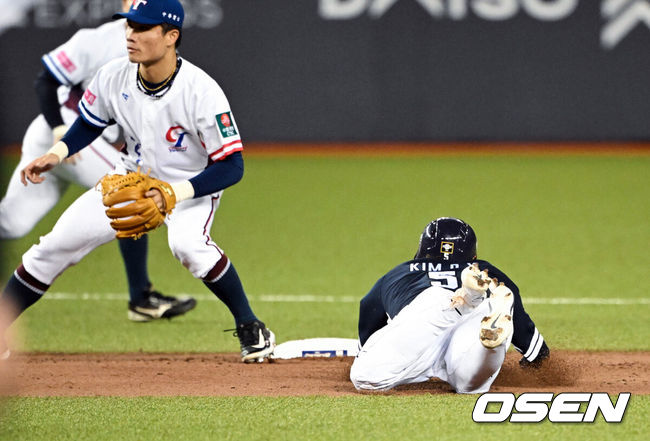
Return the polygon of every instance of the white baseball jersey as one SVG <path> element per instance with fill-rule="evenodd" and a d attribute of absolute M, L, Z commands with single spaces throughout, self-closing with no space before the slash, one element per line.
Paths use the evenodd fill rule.
<path fill-rule="evenodd" d="M 81 29 L 68 41 L 42 57 L 42 61 L 47 68 L 58 80 L 61 84 L 71 87 L 80 83 L 85 88 L 101 66 L 114 59 L 126 55 L 125 19 L 109 22 L 93 29 Z"/>
<path fill-rule="evenodd" d="M 81 157 L 74 163 L 65 163 L 50 173 L 45 181 L 38 185 L 23 186 L 20 180 L 20 171 L 33 160 L 46 153 L 53 143 L 52 131 L 41 114 L 30 125 L 23 139 L 21 159 L 9 182 L 6 194 L 0 202 L 0 238 L 14 238 L 21 237 L 28 233 L 36 224 L 57 202 L 66 189 L 69 182 L 76 183 L 87 188 L 93 187 L 102 176 L 110 172 L 119 161 L 121 154 L 108 142 L 114 142 L 119 136 L 117 127 L 107 130 L 85 150 Z M 70 40 L 42 57 L 43 63 L 55 78 L 65 86 L 59 88 L 59 99 L 61 106 L 61 115 L 65 124 L 70 126 L 78 116 L 76 105 L 80 97 L 70 93 L 72 86 L 79 84 L 85 86 L 102 66 L 113 59 L 124 56 L 126 52 L 125 33 L 125 20 L 117 20 L 93 29 L 81 29 Z"/>
<path fill-rule="evenodd" d="M 151 169 L 151 176 L 170 182 L 190 179 L 200 173 L 213 161 L 217 161 L 232 153 L 243 149 L 241 138 L 227 99 L 218 84 L 202 70 L 182 58 L 178 72 L 167 92 L 159 96 L 146 95 L 137 85 L 137 66 L 125 57 L 113 61 L 101 68 L 88 87 L 79 105 L 80 115 L 92 125 L 102 129 L 114 120 L 122 128 L 127 145 L 125 167 L 132 170 L 139 164 L 145 170 Z"/>
<path fill-rule="evenodd" d="M 77 105 L 79 97 L 70 95 L 71 87 L 80 84 L 84 90 L 100 68 L 107 63 L 112 60 L 126 55 L 125 19 L 105 23 L 97 28 L 89 29 L 82 29 L 75 33 L 72 38 L 65 43 L 42 57 L 42 61 L 48 70 L 64 87 L 59 88 L 59 100 L 61 104 L 61 115 L 66 126 L 70 127 L 78 116 Z M 115 142 L 119 135 L 117 128 L 111 128 L 102 135 L 108 142 Z"/>

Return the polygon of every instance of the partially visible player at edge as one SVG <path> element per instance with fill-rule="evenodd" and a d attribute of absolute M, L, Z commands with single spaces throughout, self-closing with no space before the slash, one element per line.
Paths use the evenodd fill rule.
<path fill-rule="evenodd" d="M 356 388 L 362 390 L 386 390 L 401 384 L 421 382 L 436 377 L 446 381 L 459 393 L 480 393 L 488 391 L 499 372 L 510 343 L 523 355 L 519 363 L 524 368 L 538 367 L 551 353 L 542 336 L 524 309 L 518 288 L 507 275 L 487 261 L 477 259 L 477 241 L 473 228 L 458 218 L 439 218 L 428 224 L 421 236 L 414 259 L 400 264 L 379 279 L 367 295 L 361 300 L 358 327 L 361 348 L 351 368 L 350 377 Z"/>
<path fill-rule="evenodd" d="M 72 181 L 88 189 L 96 185 L 100 178 L 111 171 L 120 160 L 121 154 L 111 144 L 119 134 L 115 125 L 108 128 L 81 154 L 67 160 L 51 173 L 49 179 L 38 186 L 22 184 L 20 172 L 28 164 L 45 153 L 54 143 L 58 142 L 78 115 L 77 105 L 85 87 L 101 66 L 116 58 L 127 56 L 124 42 L 126 20 L 122 19 L 107 23 L 97 28 L 80 30 L 68 41 L 42 57 L 44 68 L 36 82 L 36 87 L 41 113 L 29 126 L 23 140 L 20 161 L 12 175 L 5 195 L 0 203 L 0 239 L 12 239 L 24 236 L 54 207 Z M 128 239 L 118 241 L 126 270 L 129 289 L 128 318 L 133 321 L 142 322 L 173 317 L 184 314 L 196 306 L 195 299 L 166 296 L 154 290 L 147 271 L 148 238 L 145 234 L 139 241 Z M 122 11 L 126 13 L 133 1 L 122 0 Z M 66 97 L 59 102 L 59 91 Z"/>
<path fill-rule="evenodd" d="M 200 279 L 229 309 L 234 316 L 243 362 L 262 361 L 272 353 L 275 346 L 275 337 L 252 311 L 236 270 L 227 256 L 210 238 L 210 229 L 224 189 L 238 182 L 243 176 L 242 142 L 227 99 L 218 84 L 202 70 L 177 55 L 176 48 L 180 43 L 184 12 L 179 0 L 135 1 L 127 13 L 116 13 L 113 18 L 127 18 L 126 42 L 128 57 L 116 59 L 101 68 L 86 90 L 79 105 L 80 115 L 65 136 L 45 154 L 25 167 L 22 172 L 23 181 L 38 184 L 46 178 L 42 175 L 90 143 L 112 122 L 116 122 L 125 133 L 125 156 L 115 170 L 121 174 L 141 168 L 155 177 L 170 183 L 177 201 L 174 211 L 166 219 L 169 245 L 173 254 L 196 278 Z M 43 295 L 59 274 L 97 247 L 114 239 L 115 234 L 105 213 L 100 192 L 92 188 L 82 195 L 64 212 L 51 232 L 24 254 L 22 261 L 0 296 L 0 310 L 8 303 L 17 307 L 13 320 Z M 163 199 L 156 189 L 146 193 L 163 209 Z"/>

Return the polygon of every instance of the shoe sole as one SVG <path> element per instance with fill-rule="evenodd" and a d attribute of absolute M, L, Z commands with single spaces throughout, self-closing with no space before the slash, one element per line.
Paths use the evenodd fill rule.
<path fill-rule="evenodd" d="M 247 354 L 247 355 L 242 357 L 242 362 L 247 363 L 252 363 L 256 362 L 261 363 L 273 353 L 276 345 L 275 336 L 273 332 L 269 330 L 270 335 L 269 337 L 270 345 L 259 351 Z"/>
<path fill-rule="evenodd" d="M 170 319 L 174 317 L 182 315 L 190 311 L 196 307 L 196 299 L 191 298 L 181 304 L 176 305 L 166 310 L 160 315 L 157 314 L 157 310 L 152 310 L 151 314 L 135 311 L 129 309 L 127 313 L 128 319 L 135 322 L 147 322 L 162 319 Z"/>
<path fill-rule="evenodd" d="M 481 322 L 479 337 L 483 346 L 489 349 L 493 349 L 504 343 L 513 332 L 512 313 L 512 308 L 514 300 L 513 294 L 505 285 L 500 285 L 492 294 L 489 299 L 492 314 L 484 317 Z"/>
<path fill-rule="evenodd" d="M 7 360 L 10 356 L 11 353 L 9 349 L 8 349 L 1 354 L 0 355 L 0 361 L 2 361 Z"/>

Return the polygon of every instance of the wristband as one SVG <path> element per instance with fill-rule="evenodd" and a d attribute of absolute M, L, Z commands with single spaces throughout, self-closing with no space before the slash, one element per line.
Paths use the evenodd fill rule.
<path fill-rule="evenodd" d="M 51 147 L 46 153 L 47 154 L 53 154 L 57 156 L 59 160 L 59 164 L 60 163 L 68 156 L 69 151 L 67 146 L 64 142 L 60 141 L 59 141 Z"/>
<path fill-rule="evenodd" d="M 186 180 L 175 183 L 170 184 L 175 194 L 176 200 L 178 202 L 186 199 L 190 199 L 194 197 L 195 191 L 194 193 L 194 188 L 191 182 Z"/>
<path fill-rule="evenodd" d="M 69 128 L 65 125 L 59 125 L 52 130 L 54 141 L 57 142 L 61 140 L 66 133 L 68 129 Z"/>

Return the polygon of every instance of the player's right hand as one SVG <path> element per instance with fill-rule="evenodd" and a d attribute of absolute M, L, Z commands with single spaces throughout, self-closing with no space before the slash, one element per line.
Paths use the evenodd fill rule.
<path fill-rule="evenodd" d="M 50 170 L 59 164 L 59 159 L 54 153 L 48 153 L 34 160 L 21 170 L 21 182 L 26 186 L 28 181 L 35 184 L 42 183 L 45 179 L 41 174 Z"/>

